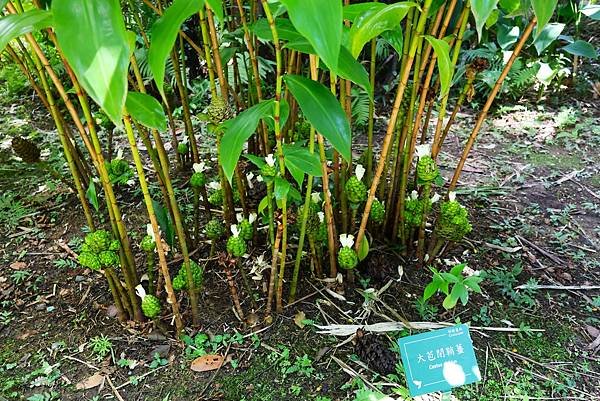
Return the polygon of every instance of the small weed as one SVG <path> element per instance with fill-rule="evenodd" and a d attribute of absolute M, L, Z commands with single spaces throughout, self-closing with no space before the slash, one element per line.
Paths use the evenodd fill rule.
<path fill-rule="evenodd" d="M 0 195 L 0 232 L 9 233 L 15 230 L 18 226 L 21 220 L 27 215 L 31 213 L 31 210 L 26 207 L 18 200 L 17 200 L 15 195 L 9 192 L 6 192 Z"/>
<path fill-rule="evenodd" d="M 97 360 L 100 360 L 107 356 L 112 350 L 113 346 L 112 342 L 106 337 L 102 333 L 102 335 L 94 337 L 90 340 L 91 349 Z"/>

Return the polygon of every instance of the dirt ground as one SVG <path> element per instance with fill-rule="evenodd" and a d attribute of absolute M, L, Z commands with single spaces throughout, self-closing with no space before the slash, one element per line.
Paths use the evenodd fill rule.
<path fill-rule="evenodd" d="M 116 319 L 104 278 L 78 266 L 74 259 L 84 221 L 75 196 L 39 171 L 14 159 L 8 146 L 12 132 L 37 135 L 48 147 L 49 158 L 58 158 L 56 144 L 50 140 L 48 118 L 29 102 L 4 108 L 0 113 L 0 165 L 1 211 L 20 218 L 0 229 L 0 400 L 248 400 L 352 400 L 374 387 L 388 394 L 405 394 L 403 374 L 384 377 L 375 372 L 369 361 L 358 360 L 352 343 L 345 338 L 321 334 L 316 326 L 336 323 L 362 325 L 393 320 L 470 323 L 483 381 L 455 391 L 455 398 L 466 400 L 537 399 L 600 399 L 600 128 L 600 104 L 573 99 L 565 106 L 551 106 L 551 102 L 498 108 L 489 117 L 460 180 L 458 196 L 467 206 L 474 229 L 465 241 L 445 252 L 441 266 L 460 261 L 484 273 L 483 294 L 472 294 L 467 305 L 445 312 L 439 295 L 427 305 L 417 303 L 423 287 L 431 280 L 431 272 L 405 261 L 393 247 L 375 242 L 369 257 L 358 267 L 358 286 L 339 299 L 324 291 L 322 283 L 310 277 L 304 265 L 304 280 L 297 300 L 269 325 L 260 322 L 253 328 L 244 327 L 233 313 L 224 276 L 214 260 L 207 260 L 207 245 L 193 256 L 207 265 L 201 300 L 202 324 L 178 341 L 154 329 L 153 323 L 120 325 Z M 459 115 L 459 124 L 450 134 L 439 162 L 444 176 L 449 179 L 458 160 L 458 148 L 468 135 L 475 116 L 468 111 Z M 138 192 L 123 187 L 118 194 L 125 211 L 125 223 L 139 239 L 145 229 L 145 212 Z M 225 355 L 227 363 L 218 370 L 201 373 L 190 371 L 191 360 L 206 353 Z M 380 289 L 391 280 L 391 285 L 375 300 L 361 289 Z M 258 316 L 264 308 L 263 286 L 256 284 Z M 410 329 L 386 334 L 390 341 L 411 333 Z M 248 268 L 260 253 L 256 250 L 246 262 Z M 399 281 L 398 265 L 404 272 Z M 14 209 L 18 202 L 25 211 Z"/>

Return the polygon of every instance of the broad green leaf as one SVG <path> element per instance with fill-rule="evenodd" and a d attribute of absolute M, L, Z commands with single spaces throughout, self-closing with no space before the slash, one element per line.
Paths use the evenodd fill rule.
<path fill-rule="evenodd" d="M 19 14 L 11 14 L 4 17 L 0 18 L 0 52 L 2 52 L 8 43 L 12 40 L 22 35 L 48 27 L 52 24 L 52 13 L 48 11 L 35 9 Z M 0 9 L 2 11 L 3 6 Z"/>
<path fill-rule="evenodd" d="M 165 63 L 170 54 L 176 40 L 180 27 L 185 20 L 202 9 L 205 0 L 175 0 L 170 7 L 166 9 L 163 15 L 152 25 L 151 32 L 151 41 L 148 53 L 148 63 L 159 91 L 164 94 Z"/>
<path fill-rule="evenodd" d="M 520 29 L 518 26 L 514 26 L 510 27 L 503 24 L 499 24 L 497 32 L 497 41 L 501 49 L 505 50 L 518 41 L 520 34 Z"/>
<path fill-rule="evenodd" d="M 127 77 L 130 51 L 122 12 L 118 0 L 53 0 L 52 5 L 52 12 L 54 16 L 54 28 L 60 46 L 66 58 L 83 87 L 96 103 L 100 106 L 115 125 L 122 126 L 121 118 L 127 91 Z"/>
<path fill-rule="evenodd" d="M 471 10 L 474 17 L 479 40 L 481 40 L 482 31 L 483 27 L 488 19 L 496 8 L 499 0 L 470 0 L 471 4 Z"/>
<path fill-rule="evenodd" d="M 277 18 L 275 21 L 277 32 L 280 40 L 285 41 L 295 41 L 304 38 L 294 27 L 290 20 L 285 18 Z M 251 26 L 251 30 L 259 39 L 273 41 L 272 31 L 266 17 L 258 20 Z"/>
<path fill-rule="evenodd" d="M 564 29 L 565 25 L 561 23 L 551 23 L 546 25 L 542 31 L 537 37 L 534 42 L 534 45 L 539 56 L 553 41 L 557 39 Z"/>
<path fill-rule="evenodd" d="M 229 120 L 222 124 L 225 129 L 221 142 L 221 163 L 227 179 L 231 182 L 235 169 L 245 143 L 255 131 L 261 118 L 273 113 L 273 108 L 274 100 L 264 100 L 239 114 L 234 119 Z"/>
<path fill-rule="evenodd" d="M 475 292 L 477 293 L 481 293 L 481 289 L 479 285 L 479 284 L 482 280 L 482 278 L 478 276 L 473 276 L 469 277 L 463 281 L 463 284 L 471 289 Z"/>
<path fill-rule="evenodd" d="M 466 266 L 466 264 L 464 263 L 460 263 L 456 265 L 450 270 L 450 274 L 456 277 L 460 277 L 462 273 Z"/>
<path fill-rule="evenodd" d="M 288 75 L 284 77 L 287 87 L 297 101 L 304 115 L 317 131 L 325 137 L 342 156 L 347 161 L 351 161 L 351 136 L 350 125 L 344 111 L 336 98 L 323 84 L 298 75 Z"/>
<path fill-rule="evenodd" d="M 600 20 L 600 5 L 598 5 L 588 4 L 580 10 L 581 13 L 585 15 L 594 20 Z"/>
<path fill-rule="evenodd" d="M 499 16 L 499 11 L 498 9 L 494 9 L 491 14 L 488 18 L 485 23 L 486 28 L 488 29 L 496 24 L 498 20 Z"/>
<path fill-rule="evenodd" d="M 290 110 L 289 104 L 284 98 L 280 102 L 280 127 L 284 126 L 288 119 Z M 272 114 L 266 116 L 265 120 L 264 120 L 270 130 L 274 131 L 275 127 L 274 125 L 275 121 Z"/>
<path fill-rule="evenodd" d="M 443 302 L 443 307 L 447 310 L 451 309 L 455 307 L 458 300 L 458 298 L 454 298 L 451 294 L 448 294 L 445 298 Z"/>
<path fill-rule="evenodd" d="M 427 300 L 437 293 L 439 288 L 437 283 L 436 283 L 432 281 L 425 287 L 423 295 L 423 300 Z"/>
<path fill-rule="evenodd" d="M 381 34 L 381 37 L 389 43 L 394 49 L 398 55 L 401 55 L 403 50 L 403 45 L 404 37 L 402 29 L 400 25 L 395 29 L 386 31 Z"/>
<path fill-rule="evenodd" d="M 91 180 L 90 179 L 88 188 L 86 192 L 86 196 L 90 203 L 94 208 L 97 213 L 99 210 L 99 204 L 96 190 L 95 185 L 93 180 Z"/>
<path fill-rule="evenodd" d="M 140 123 L 145 126 L 163 132 L 167 130 L 166 118 L 161 104 L 153 97 L 146 94 L 135 92 L 129 92 L 126 101 L 126 107 L 129 114 Z"/>
<path fill-rule="evenodd" d="M 312 153 L 305 147 L 298 144 L 284 144 L 283 149 L 285 166 L 286 166 L 300 187 L 302 186 L 303 178 L 305 173 L 317 177 L 323 176 L 319 157 L 317 153 Z"/>
<path fill-rule="evenodd" d="M 389 5 L 381 4 L 371 9 L 358 17 L 350 28 L 349 37 L 349 49 L 353 57 L 357 58 L 366 43 L 383 32 L 395 29 L 399 26 L 400 21 L 405 17 L 410 8 L 416 5 L 414 2 L 402 2 Z"/>
<path fill-rule="evenodd" d="M 535 31 L 535 39 L 539 36 L 548 22 L 549 22 L 556 7 L 558 0 L 531 0 L 534 12 L 537 19 L 537 23 Z"/>
<path fill-rule="evenodd" d="M 280 0 L 286 6 L 290 19 L 297 31 L 306 38 L 326 65 L 334 72 L 337 72 L 339 51 L 341 44 L 343 20 L 343 13 L 342 2 L 337 0 L 330 1 L 314 0 Z"/>
<path fill-rule="evenodd" d="M 432 46 L 437 57 L 437 63 L 441 86 L 441 97 L 448 93 L 454 72 L 453 64 L 450 58 L 450 47 L 448 43 L 443 40 L 427 35 L 425 38 Z"/>
<path fill-rule="evenodd" d="M 164 234 L 165 241 L 172 247 L 174 242 L 175 236 L 175 232 L 173 224 L 170 217 L 161 203 L 153 199 L 152 203 L 155 214 L 161 230 Z"/>
<path fill-rule="evenodd" d="M 274 191 L 274 195 L 276 200 L 282 200 L 287 198 L 289 191 L 290 191 L 291 185 L 288 181 L 283 178 L 279 176 L 277 176 L 276 178 L 275 176 Z"/>
<path fill-rule="evenodd" d="M 455 284 L 459 282 L 459 278 L 451 273 L 443 272 L 441 273 L 440 273 L 446 282 Z"/>
<path fill-rule="evenodd" d="M 373 90 L 370 84 L 369 76 L 364 66 L 354 58 L 348 50 L 342 45 L 340 49 L 338 72 L 340 77 L 347 79 L 357 84 L 366 91 L 371 99 L 373 98 Z"/>
<path fill-rule="evenodd" d="M 518 10 L 520 6 L 520 0 L 500 0 L 499 2 L 500 8 L 508 14 L 510 14 Z"/>
<path fill-rule="evenodd" d="M 268 196 L 265 196 L 260 202 L 257 209 L 257 210 L 260 215 L 268 206 L 269 200 Z"/>
<path fill-rule="evenodd" d="M 360 247 L 357 253 L 357 254 L 359 261 L 361 261 L 365 259 L 368 255 L 370 247 L 369 248 L 369 243 L 367 238 L 363 238 L 362 243 L 361 241 Z"/>
<path fill-rule="evenodd" d="M 252 163 L 260 169 L 266 164 L 266 162 L 265 158 L 250 154 L 246 154 L 244 157 L 251 161 Z"/>
<path fill-rule="evenodd" d="M 353 22 L 360 16 L 375 9 L 378 10 L 386 6 L 384 4 L 372 2 L 363 2 L 365 3 L 351 4 L 343 7 L 343 19 Z"/>
<path fill-rule="evenodd" d="M 587 42 L 582 40 L 578 40 L 568 45 L 561 48 L 563 50 L 571 54 L 592 59 L 595 59 L 597 56 L 597 52 L 594 46 Z"/>
<path fill-rule="evenodd" d="M 222 0 L 206 0 L 207 5 L 208 5 L 213 12 L 217 20 L 222 24 L 224 21 L 223 4 Z"/>

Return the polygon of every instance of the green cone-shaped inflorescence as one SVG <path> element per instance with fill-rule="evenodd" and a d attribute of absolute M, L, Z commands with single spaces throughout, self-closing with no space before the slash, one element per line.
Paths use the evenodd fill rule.
<path fill-rule="evenodd" d="M 261 167 L 261 175 L 265 178 L 272 178 L 276 176 L 278 172 L 273 154 L 268 154 L 265 158 L 266 163 Z"/>
<path fill-rule="evenodd" d="M 371 210 L 369 216 L 372 222 L 376 224 L 381 224 L 383 221 L 385 217 L 385 208 L 383 203 L 381 202 L 376 198 L 375 198 L 372 203 Z"/>
<path fill-rule="evenodd" d="M 222 237 L 225 232 L 225 228 L 223 224 L 220 220 L 216 219 L 210 219 L 205 226 L 205 231 L 208 238 L 212 240 L 216 240 Z"/>
<path fill-rule="evenodd" d="M 190 186 L 194 189 L 200 189 L 206 185 L 206 177 L 204 173 L 206 169 L 205 163 L 194 163 L 193 166 L 194 173 L 192 175 L 190 179 Z"/>
<path fill-rule="evenodd" d="M 457 201 L 455 199 L 455 192 L 449 192 L 449 201 L 442 203 L 440 207 L 440 213 L 436 229 L 436 232 L 439 237 L 451 241 L 458 242 L 473 229 L 469 221 L 467 209 Z"/>
<path fill-rule="evenodd" d="M 185 142 L 180 142 L 177 147 L 177 151 L 178 153 L 183 155 L 188 153 L 189 149 L 189 147 L 187 143 Z"/>
<path fill-rule="evenodd" d="M 231 228 L 232 236 L 230 236 L 227 242 L 227 251 L 230 255 L 235 257 L 239 257 L 243 256 L 246 252 L 246 243 L 244 239 L 240 235 L 240 231 L 237 225 L 232 225 Z"/>
<path fill-rule="evenodd" d="M 419 145 L 416 150 L 418 158 L 417 167 L 417 176 L 421 182 L 429 183 L 434 181 L 438 177 L 439 173 L 435 160 L 431 156 L 431 150 L 430 145 L 424 144 L 426 145 Z"/>
<path fill-rule="evenodd" d="M 155 295 L 146 294 L 146 292 L 140 283 L 136 288 L 136 292 L 138 296 L 142 299 L 141 306 L 142 311 L 147 318 L 154 319 L 159 315 L 161 311 L 161 304 L 159 299 Z"/>
<path fill-rule="evenodd" d="M 317 236 L 319 229 L 321 225 L 321 221 L 319 217 L 319 212 L 321 212 L 321 205 L 322 201 L 321 198 L 320 193 L 314 191 L 311 195 L 311 201 L 309 204 L 308 215 L 306 225 L 306 234 L 313 239 Z M 304 206 L 301 206 L 298 211 L 298 216 L 303 216 Z M 298 219 L 299 229 L 301 223 L 301 219 Z"/>
<path fill-rule="evenodd" d="M 172 283 L 173 289 L 177 291 L 188 288 L 187 278 L 187 274 L 185 264 L 182 264 L 176 276 L 173 278 Z M 194 261 L 190 259 L 190 265 L 192 272 L 194 284 L 197 291 L 203 284 L 204 273 L 203 268 Z"/>
<path fill-rule="evenodd" d="M 244 218 L 242 214 L 239 213 L 235 216 L 238 222 L 239 236 L 243 239 L 247 241 L 252 240 L 254 233 L 254 227 L 253 223 L 255 222 L 257 217 L 256 213 L 250 213 L 248 219 Z"/>
<path fill-rule="evenodd" d="M 220 182 L 209 182 L 208 187 L 213 191 L 208 195 L 208 200 L 210 204 L 216 207 L 218 207 L 222 206 L 224 197 Z"/>
<path fill-rule="evenodd" d="M 405 220 L 405 225 L 408 227 L 418 227 L 421 225 L 423 213 L 423 200 L 419 199 L 417 191 L 413 190 L 410 196 L 406 199 L 405 206 L 405 212 L 404 216 Z"/>
<path fill-rule="evenodd" d="M 226 120 L 231 118 L 232 114 L 229 107 L 221 96 L 216 96 L 211 99 L 211 102 L 206 111 L 210 122 L 217 125 Z"/>
<path fill-rule="evenodd" d="M 110 182 L 114 185 L 122 185 L 128 183 L 133 177 L 133 171 L 130 166 L 128 162 L 121 157 L 120 151 L 119 154 L 116 158 L 109 162 L 106 162 L 106 167 L 108 174 Z"/>
<path fill-rule="evenodd" d="M 349 178 L 346 183 L 345 188 L 348 201 L 355 206 L 360 204 L 366 200 L 367 196 L 367 190 L 366 186 L 362 181 L 365 171 L 364 167 L 358 163 L 355 170 L 355 175 Z"/>
<path fill-rule="evenodd" d="M 349 269 L 353 269 L 357 266 L 358 262 L 358 257 L 356 252 L 353 248 L 354 242 L 354 236 L 347 234 L 340 234 L 340 241 L 342 245 L 338 253 L 338 263 L 341 268 L 349 270 Z"/>
<path fill-rule="evenodd" d="M 153 252 L 156 248 L 156 243 L 153 236 L 151 235 L 145 235 L 142 240 L 140 244 L 140 247 L 144 252 L 149 253 Z"/>
<path fill-rule="evenodd" d="M 80 264 L 93 270 L 98 270 L 105 267 L 114 267 L 118 266 L 120 262 L 118 252 L 120 245 L 118 240 L 113 240 L 111 234 L 105 230 L 97 230 L 97 231 L 87 234 L 82 245 L 78 260 Z"/>

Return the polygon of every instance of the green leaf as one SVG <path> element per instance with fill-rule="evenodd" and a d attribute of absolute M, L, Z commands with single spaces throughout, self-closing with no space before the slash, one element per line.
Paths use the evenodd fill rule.
<path fill-rule="evenodd" d="M 520 0 L 499 0 L 499 4 L 502 10 L 506 12 L 506 14 L 510 14 L 516 11 L 520 8 Z"/>
<path fill-rule="evenodd" d="M 551 23 L 546 25 L 542 31 L 537 37 L 534 42 L 534 45 L 539 56 L 554 40 L 556 40 L 562 32 L 566 24 L 558 23 Z"/>
<path fill-rule="evenodd" d="M 227 150 L 221 153 L 221 163 L 227 179 L 231 182 L 235 169 L 245 143 L 255 131 L 261 118 L 263 118 L 268 115 L 272 115 L 274 100 L 264 100 L 257 104 L 237 115 L 234 119 L 226 121 L 222 125 L 225 129 L 221 142 L 221 149 Z"/>
<path fill-rule="evenodd" d="M 258 213 L 261 214 L 268 206 L 269 200 L 268 196 L 265 196 L 260 202 L 257 209 Z"/>
<path fill-rule="evenodd" d="M 48 27 L 52 24 L 52 13 L 44 10 L 31 10 L 20 14 L 11 14 L 4 17 L 0 18 L 0 52 L 2 52 L 8 43 L 12 40 L 22 35 Z M 3 6 L 0 9 L 2 11 Z"/>
<path fill-rule="evenodd" d="M 145 126 L 163 132 L 167 130 L 166 118 L 161 104 L 153 97 L 146 94 L 135 92 L 129 92 L 126 101 L 126 107 L 131 116 L 140 123 Z"/>
<path fill-rule="evenodd" d="M 477 293 L 481 293 L 482 292 L 480 287 L 479 284 L 483 279 L 480 277 L 475 275 L 465 279 L 463 282 L 464 285 L 470 288 L 475 292 Z"/>
<path fill-rule="evenodd" d="M 333 146 L 342 156 L 347 161 L 351 161 L 351 136 L 350 125 L 344 111 L 336 98 L 325 86 L 320 83 L 298 75 L 288 75 L 284 77 L 287 87 L 297 101 L 304 115 L 320 134 L 329 140 Z"/>
<path fill-rule="evenodd" d="M 276 18 L 275 23 L 279 39 L 283 41 L 294 41 L 303 39 L 303 37 L 294 27 L 290 20 L 285 18 Z M 265 17 L 258 20 L 251 26 L 251 30 L 259 39 L 273 41 L 272 32 L 268 21 Z"/>
<path fill-rule="evenodd" d="M 397 28 L 400 22 L 406 15 L 410 8 L 417 5 L 412 2 L 401 2 L 389 5 L 377 3 L 373 3 L 377 6 L 372 6 L 368 11 L 357 17 L 349 32 L 349 49 L 354 58 L 357 58 L 366 43 L 383 32 L 389 30 L 393 30 Z"/>
<path fill-rule="evenodd" d="M 471 10 L 474 17 L 479 40 L 481 40 L 482 31 L 483 27 L 488 19 L 496 8 L 497 8 L 498 0 L 470 0 L 471 4 Z"/>
<path fill-rule="evenodd" d="M 368 255 L 370 247 L 369 248 L 369 243 L 367 238 L 363 238 L 359 249 L 357 253 L 357 254 L 359 261 L 361 261 L 365 259 Z"/>
<path fill-rule="evenodd" d="M 446 282 L 454 284 L 459 282 L 459 278 L 456 276 L 450 273 L 444 272 L 442 272 L 441 275 L 444 279 Z"/>
<path fill-rule="evenodd" d="M 447 310 L 449 310 L 455 307 L 458 300 L 458 298 L 454 298 L 451 294 L 448 294 L 445 298 L 443 302 L 443 307 Z"/>
<path fill-rule="evenodd" d="M 307 148 L 297 144 L 284 144 L 283 149 L 285 165 L 301 188 L 305 173 L 314 177 L 322 177 L 322 172 L 319 157 L 317 153 L 311 153 Z"/>
<path fill-rule="evenodd" d="M 250 154 L 246 154 L 244 157 L 251 161 L 254 165 L 256 165 L 259 169 L 266 164 L 266 162 L 265 158 Z"/>
<path fill-rule="evenodd" d="M 440 78 L 441 88 L 441 97 L 448 93 L 451 83 L 454 70 L 452 62 L 450 58 L 450 47 L 448 43 L 443 40 L 427 35 L 425 38 L 432 46 L 437 57 L 437 64 Z"/>
<path fill-rule="evenodd" d="M 360 16 L 375 9 L 381 9 L 383 5 L 378 3 L 370 2 L 363 2 L 365 3 L 351 4 L 343 7 L 343 19 L 353 22 Z"/>
<path fill-rule="evenodd" d="M 439 287 L 437 283 L 432 281 L 425 287 L 423 295 L 423 300 L 426 300 L 430 298 L 438 292 Z"/>
<path fill-rule="evenodd" d="M 532 6 L 537 19 L 537 22 L 535 38 L 539 36 L 543 30 L 545 26 L 549 21 L 556 7 L 558 0 L 531 0 Z"/>
<path fill-rule="evenodd" d="M 88 188 L 86 192 L 86 196 L 90 203 L 94 208 L 96 212 L 99 212 L 99 204 L 96 190 L 95 185 L 93 180 L 90 180 Z"/>
<path fill-rule="evenodd" d="M 403 50 L 403 44 L 404 38 L 402 29 L 400 25 L 395 29 L 386 31 L 381 34 L 381 37 L 391 45 L 397 53 L 399 55 L 401 55 Z"/>
<path fill-rule="evenodd" d="M 151 41 L 148 53 L 148 63 L 159 91 L 164 95 L 164 91 L 165 63 L 170 54 L 176 40 L 180 27 L 185 20 L 194 14 L 198 13 L 202 8 L 204 4 L 204 0 L 174 0 L 171 6 L 165 10 L 164 14 L 152 25 L 151 32 Z"/>
<path fill-rule="evenodd" d="M 276 178 L 275 176 L 274 191 L 274 195 L 276 200 L 282 200 L 287 198 L 289 191 L 290 191 L 291 185 L 288 181 L 283 178 L 279 176 L 277 176 Z"/>
<path fill-rule="evenodd" d="M 165 240 L 172 248 L 174 241 L 175 237 L 175 233 L 173 224 L 168 214 L 162 204 L 153 199 L 152 202 L 155 214 L 161 230 L 164 234 Z"/>
<path fill-rule="evenodd" d="M 297 31 L 308 40 L 319 56 L 328 67 L 332 71 L 337 73 L 339 50 L 341 45 L 343 21 L 343 11 L 342 2 L 335 0 L 331 1 L 313 0 L 280 0 L 286 6 L 290 19 Z"/>
<path fill-rule="evenodd" d="M 60 46 L 68 62 L 85 90 L 91 97 L 100 106 L 115 125 L 120 126 L 123 108 L 125 104 L 127 89 L 127 79 L 130 51 L 123 17 L 118 0 L 53 0 L 52 5 L 52 12 L 54 16 L 54 28 Z"/>
<path fill-rule="evenodd" d="M 519 38 L 520 34 L 520 29 L 518 26 L 514 26 L 510 27 L 503 24 L 499 24 L 497 32 L 497 41 L 500 46 L 502 50 L 506 50 L 510 46 L 517 42 Z"/>
<path fill-rule="evenodd" d="M 460 277 L 463 271 L 467 265 L 465 263 L 461 263 L 456 265 L 450 270 L 450 274 L 451 274 L 456 277 Z"/>
<path fill-rule="evenodd" d="M 561 48 L 563 50 L 571 54 L 592 59 L 597 58 L 597 52 L 594 46 L 587 42 L 582 40 L 578 40 L 568 45 Z"/>
<path fill-rule="evenodd" d="M 354 58 L 350 52 L 343 46 L 341 45 L 339 57 L 339 68 L 338 72 L 341 77 L 357 84 L 365 90 L 368 94 L 370 99 L 373 99 L 373 89 L 370 84 L 369 76 L 364 66 Z"/>
<path fill-rule="evenodd" d="M 206 0 L 207 5 L 208 5 L 213 12 L 217 20 L 222 24 L 224 21 L 223 5 L 222 0 Z"/>
<path fill-rule="evenodd" d="M 280 102 L 280 127 L 284 126 L 288 119 L 290 110 L 289 103 L 283 98 Z M 266 115 L 265 122 L 270 130 L 275 131 L 275 124 L 274 126 L 275 121 L 273 115 Z"/>
<path fill-rule="evenodd" d="M 600 20 L 600 5 L 588 4 L 580 10 L 581 13 L 585 15 L 594 20 Z"/>

